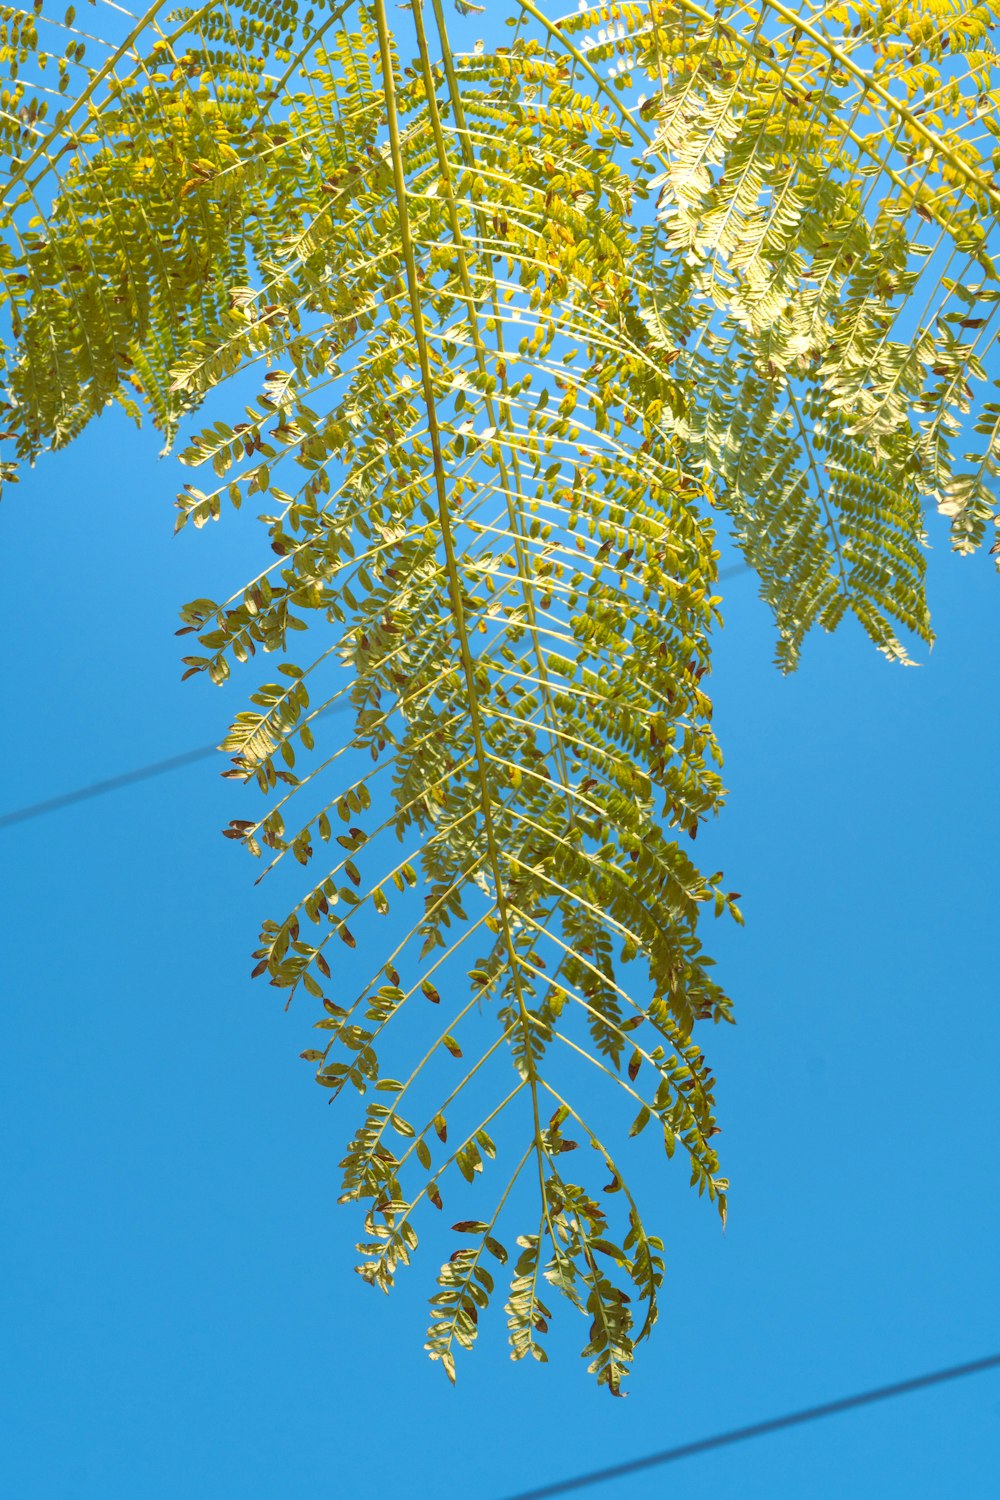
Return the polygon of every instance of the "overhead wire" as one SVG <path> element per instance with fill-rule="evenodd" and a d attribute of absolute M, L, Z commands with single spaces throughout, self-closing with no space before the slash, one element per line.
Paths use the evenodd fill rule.
<path fill-rule="evenodd" d="M 218 745 L 210 744 L 190 749 L 173 756 L 135 768 L 112 777 L 100 780 L 52 797 L 0 814 L 0 830 L 39 818 L 85 801 L 118 791 L 128 786 L 172 772 L 218 753 Z M 721 580 L 750 571 L 745 563 L 721 570 L 717 576 Z M 348 705 L 325 711 L 331 714 L 347 711 Z"/>
<path fill-rule="evenodd" d="M 720 1448 L 804 1424 L 1000 1367 L 1000 1352 L 962 1364 L 952 1366 L 734 1429 L 524 1491 L 508 1497 L 504 1500 L 544 1500 L 576 1490 L 632 1475 L 656 1466 L 696 1456 Z"/>
<path fill-rule="evenodd" d="M 218 747 L 213 744 L 195 748 L 157 762 L 151 763 L 0 815 L 0 830 L 44 816 L 81 802 L 117 791 L 127 786 L 168 773 L 217 753 Z"/>
<path fill-rule="evenodd" d="M 165 774 L 219 753 L 220 748 L 216 742 L 187 750 L 178 754 L 84 786 L 56 796 L 0 815 L 0 830 L 46 815 L 77 803 L 114 792 L 139 782 Z M 316 717 L 332 716 L 349 711 L 350 704 L 331 705 Z"/>

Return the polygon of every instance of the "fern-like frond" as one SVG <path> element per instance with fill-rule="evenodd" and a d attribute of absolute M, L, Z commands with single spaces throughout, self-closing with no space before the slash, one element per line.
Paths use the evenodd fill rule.
<path fill-rule="evenodd" d="M 778 620 L 780 662 L 791 667 L 812 624 L 833 628 L 850 611 L 887 655 L 907 660 L 903 634 L 930 638 L 923 584 L 924 502 L 937 500 L 965 551 L 986 537 L 994 512 L 999 407 L 980 397 L 992 361 L 996 302 L 992 9 L 934 0 L 887 8 L 702 7 L 693 0 L 603 5 L 556 20 L 529 1 L 515 8 L 510 45 L 453 52 L 440 0 L 417 0 L 395 35 L 381 0 L 300 16 L 293 0 L 249 1 L 123 21 L 90 62 L 71 9 L 55 27 L 16 7 L 4 10 L 0 49 L 9 77 L 0 108 L 6 191 L 0 266 L 6 314 L 3 420 L 15 463 L 67 442 L 111 401 L 150 415 L 169 441 L 185 421 L 184 462 L 202 471 L 178 498 L 178 525 L 200 525 L 259 495 L 270 551 L 258 575 L 226 602 L 199 598 L 183 610 L 187 670 L 220 682 L 260 653 L 279 662 L 232 721 L 229 775 L 263 794 L 225 831 L 263 861 L 303 872 L 292 911 L 263 925 L 254 972 L 314 1010 L 318 1037 L 303 1053 L 324 1090 L 361 1099 L 342 1160 L 342 1198 L 362 1208 L 361 1276 L 387 1290 L 447 1199 L 459 1241 L 440 1274 L 426 1347 L 452 1376 L 503 1276 L 513 1357 L 540 1357 L 557 1292 L 589 1318 L 585 1355 L 597 1380 L 618 1394 L 636 1342 L 653 1327 L 665 1255 L 628 1180 L 619 1139 L 653 1130 L 725 1216 L 712 1076 L 696 1027 L 731 1016 L 702 945 L 702 917 L 739 912 L 720 874 L 698 871 L 691 843 L 724 796 L 705 680 L 719 617 L 715 518 L 725 515 Z M 190 418 L 222 388 L 244 404 L 237 420 Z M 351 728 L 325 749 L 329 715 L 344 710 Z"/>
<path fill-rule="evenodd" d="M 951 440 L 989 365 L 1000 286 L 994 261 L 1000 200 L 989 145 L 997 98 L 990 11 L 945 5 L 835 10 L 805 17 L 778 3 L 714 13 L 680 0 L 649 7 L 635 31 L 633 63 L 655 77 L 660 92 L 639 110 L 651 123 L 650 159 L 660 160 L 658 229 L 648 236 L 648 252 L 657 265 L 655 305 L 648 316 L 693 391 L 687 427 L 694 454 L 705 462 L 782 630 L 781 662 L 794 665 L 803 636 L 815 621 L 831 629 L 850 609 L 880 648 L 905 661 L 898 628 L 930 638 L 923 580 L 921 503 L 932 499 L 952 516 L 956 546 L 980 539 L 995 509 L 982 484 L 989 457 L 970 455 L 975 473 L 955 476 Z"/>

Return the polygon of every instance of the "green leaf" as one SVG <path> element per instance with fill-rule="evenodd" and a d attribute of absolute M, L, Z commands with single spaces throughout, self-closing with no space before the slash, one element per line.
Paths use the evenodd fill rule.
<path fill-rule="evenodd" d="M 742 552 L 775 619 L 780 667 L 795 667 L 809 631 L 853 617 L 880 652 L 900 663 L 932 639 L 924 587 L 927 509 L 938 506 L 958 552 L 995 547 L 1000 414 L 995 382 L 1000 196 L 992 150 L 997 72 L 988 9 L 856 6 L 850 22 L 818 7 L 661 4 L 653 41 L 644 7 L 549 17 L 510 6 L 511 47 L 453 50 L 442 8 L 415 0 L 397 37 L 384 0 L 301 17 L 290 7 L 237 0 L 172 16 L 168 43 L 155 6 L 91 62 L 82 35 L 15 5 L 5 17 L 8 78 L 1 122 L 4 200 L 3 478 L 71 440 L 111 403 L 149 421 L 200 475 L 177 496 L 178 525 L 199 529 L 256 495 L 264 511 L 253 575 L 183 608 L 182 631 L 199 637 L 183 668 L 223 686 L 239 665 L 249 700 L 224 740 L 230 780 L 256 780 L 260 820 L 231 819 L 225 834 L 296 878 L 291 916 L 263 923 L 252 969 L 286 995 L 321 999 L 328 1052 L 304 1051 L 345 1122 L 342 1197 L 365 1221 L 360 1274 L 385 1290 L 417 1251 L 415 1222 L 446 1177 L 489 1205 L 438 1276 L 426 1349 L 454 1380 L 456 1349 L 471 1349 L 494 1286 L 481 1258 L 508 1259 L 491 1228 L 507 1217 L 519 1249 L 506 1307 L 513 1357 L 542 1359 L 554 1293 L 586 1317 L 590 1371 L 615 1396 L 656 1310 L 663 1260 L 634 1203 L 621 1151 L 654 1118 L 724 1219 L 728 1188 L 716 1155 L 715 1085 L 700 1029 L 733 1017 L 705 947 L 704 919 L 742 915 L 720 872 L 702 875 L 691 842 L 725 800 L 709 687 L 720 610 L 719 529 Z M 650 1101 L 606 1147 L 594 1132 L 597 1090 Z M 429 1131 L 447 1148 L 446 1111 L 459 1142 L 432 1176 Z M 570 1052 L 591 1064 L 575 1093 L 564 1076 Z M 42 77 L 55 78 L 61 112 L 48 109 Z"/>

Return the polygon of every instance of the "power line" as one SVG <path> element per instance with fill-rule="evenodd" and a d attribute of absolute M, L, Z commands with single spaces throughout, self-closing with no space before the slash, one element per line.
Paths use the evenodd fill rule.
<path fill-rule="evenodd" d="M 120 774 L 0 815 L 0 830 L 47 815 L 86 800 L 109 794 L 139 782 L 157 777 L 209 757 L 217 753 L 218 747 L 213 744 L 192 749 L 160 761 L 151 763 Z M 717 576 L 720 580 L 750 571 L 745 563 L 720 570 Z M 345 711 L 345 707 L 330 707 L 319 716 Z"/>
<path fill-rule="evenodd" d="M 83 801 L 111 793 L 133 784 L 165 774 L 217 754 L 219 748 L 216 743 L 197 747 L 160 761 L 154 762 L 36 803 L 0 815 L 0 830 L 46 815 Z M 347 711 L 348 705 L 339 705 L 323 710 L 317 717 Z"/>
<path fill-rule="evenodd" d="M 43 816 L 80 802 L 114 792 L 134 783 L 162 775 L 217 753 L 217 745 L 207 745 L 125 772 L 121 774 L 0 815 L 0 829 L 5 828 Z"/>
<path fill-rule="evenodd" d="M 519 1493 L 507 1500 L 540 1500 L 636 1473 L 645 1469 L 697 1455 L 711 1450 L 831 1416 L 869 1404 L 908 1394 L 935 1385 L 1000 1367 L 1000 1352 L 977 1360 L 950 1367 L 719 1434 Z"/>

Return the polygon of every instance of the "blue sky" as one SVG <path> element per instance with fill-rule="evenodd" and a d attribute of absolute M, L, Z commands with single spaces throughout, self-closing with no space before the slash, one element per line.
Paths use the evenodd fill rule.
<path fill-rule="evenodd" d="M 352 1275 L 356 1221 L 335 1204 L 341 1121 L 298 1058 L 313 1018 L 247 977 L 263 901 L 249 859 L 218 832 L 243 807 L 211 761 L 3 832 L 2 1193 L 7 1224 L 1 1245 L 4 1367 L 0 1482 L 18 1500 L 352 1495 L 381 1482 L 406 1495 L 500 1497 L 541 1482 L 991 1351 L 1000 1345 L 995 1247 L 1000 1229 L 992 1160 L 998 1133 L 995 848 L 996 634 L 1000 589 L 986 559 L 957 560 L 937 527 L 930 574 L 940 640 L 922 668 L 891 668 L 852 631 L 813 641 L 797 677 L 775 674 L 769 623 L 748 576 L 730 580 L 713 684 L 731 798 L 701 857 L 744 893 L 746 931 L 719 924 L 712 935 L 740 1024 L 707 1037 L 719 1076 L 723 1161 L 734 1183 L 728 1232 L 659 1157 L 639 1161 L 639 1183 L 666 1231 L 666 1310 L 622 1403 L 593 1390 L 576 1353 L 581 1329 L 562 1317 L 547 1368 L 510 1364 L 497 1316 L 452 1389 L 422 1353 L 426 1296 L 444 1244 L 436 1242 L 388 1300 Z M 7 566 L 5 810 L 217 738 L 251 684 L 180 684 L 175 609 L 187 597 L 224 594 L 253 564 L 253 521 L 244 515 L 171 539 L 175 467 L 151 457 L 156 444 L 109 416 L 11 491 L 0 515 Z M 687 1497 L 993 1494 L 1000 1447 L 1000 1380 L 994 1373 L 605 1486 L 627 1500 L 682 1486 Z"/>
<path fill-rule="evenodd" d="M 264 1500 L 370 1492 L 499 1500 L 522 1489 L 1000 1349 L 995 1151 L 1000 1124 L 996 898 L 999 584 L 988 559 L 950 556 L 943 523 L 932 523 L 931 596 L 940 640 L 920 669 L 891 668 L 852 628 L 810 642 L 796 677 L 774 672 L 772 627 L 749 576 L 730 579 L 711 686 L 731 797 L 723 819 L 697 842 L 700 861 L 742 892 L 747 926 L 708 929 L 740 1024 L 705 1037 L 719 1080 L 722 1162 L 733 1183 L 728 1231 L 688 1189 L 684 1170 L 638 1148 L 636 1181 L 667 1239 L 664 1313 L 621 1403 L 594 1389 L 577 1354 L 584 1328 L 567 1312 L 556 1321 L 548 1367 L 510 1364 L 498 1304 L 454 1391 L 421 1351 L 433 1275 L 452 1242 L 433 1238 L 390 1300 L 353 1276 L 358 1220 L 336 1204 L 344 1121 L 299 1059 L 315 1015 L 248 977 L 260 917 L 281 907 L 251 884 L 257 867 L 218 831 L 246 806 L 211 761 L 0 832 L 5 898 L 0 909 L 0 1200 L 0 1492 L 17 1500 Z M 172 497 L 188 473 L 154 457 L 157 442 L 110 415 L 8 493 L 0 518 L 9 592 L 2 652 L 6 732 L 0 813 L 220 738 L 255 680 L 245 671 L 221 693 L 200 679 L 180 684 L 177 607 L 194 596 L 224 597 L 258 567 L 261 540 L 248 513 L 173 539 Z M 587 1491 L 635 1500 L 683 1490 L 686 1499 L 994 1496 L 1000 1448 L 1000 1374 L 992 1373 Z"/>

